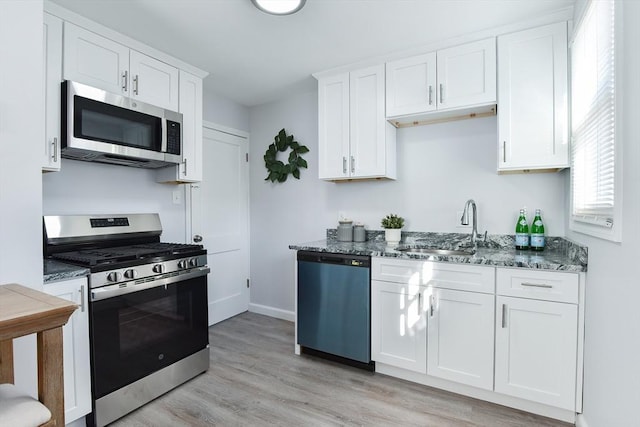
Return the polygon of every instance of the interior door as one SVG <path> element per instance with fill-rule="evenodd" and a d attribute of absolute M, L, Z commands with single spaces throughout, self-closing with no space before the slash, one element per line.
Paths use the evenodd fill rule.
<path fill-rule="evenodd" d="M 249 191 L 248 138 L 204 126 L 203 135 L 203 177 L 200 183 L 190 185 L 191 229 L 191 239 L 196 242 L 201 237 L 201 242 L 208 251 L 208 264 L 211 270 L 208 277 L 208 294 L 209 324 L 211 325 L 248 310 L 249 298 L 248 282 L 249 278 L 249 250 L 248 209 Z"/>

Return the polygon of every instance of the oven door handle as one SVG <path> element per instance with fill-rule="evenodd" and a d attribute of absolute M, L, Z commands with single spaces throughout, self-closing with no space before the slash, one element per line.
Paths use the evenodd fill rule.
<path fill-rule="evenodd" d="M 199 267 L 190 270 L 177 273 L 170 273 L 157 276 L 151 281 L 139 283 L 135 280 L 118 284 L 105 286 L 94 289 L 91 289 L 91 301 L 98 301 L 144 290 L 165 286 L 174 283 L 207 275 L 210 271 L 210 267 Z"/>

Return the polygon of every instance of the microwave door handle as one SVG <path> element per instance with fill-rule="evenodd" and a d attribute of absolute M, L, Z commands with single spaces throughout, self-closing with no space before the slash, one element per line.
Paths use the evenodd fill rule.
<path fill-rule="evenodd" d="M 167 119 L 162 117 L 161 122 L 161 131 L 162 135 L 161 142 L 161 150 L 159 150 L 163 153 L 167 153 Z"/>

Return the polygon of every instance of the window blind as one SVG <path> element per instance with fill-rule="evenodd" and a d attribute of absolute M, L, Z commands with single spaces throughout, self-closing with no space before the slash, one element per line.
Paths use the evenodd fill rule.
<path fill-rule="evenodd" d="M 582 21 L 577 29 L 571 50 L 572 66 L 572 164 L 571 168 L 572 186 L 572 219 L 609 228 L 613 226 L 614 210 L 615 110 L 614 0 L 598 0 L 590 3 Z"/>

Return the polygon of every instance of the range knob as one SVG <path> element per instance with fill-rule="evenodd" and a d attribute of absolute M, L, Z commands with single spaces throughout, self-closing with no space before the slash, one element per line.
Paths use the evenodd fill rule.
<path fill-rule="evenodd" d="M 109 272 L 107 276 L 107 281 L 112 282 L 116 282 L 120 281 L 120 273 L 116 272 Z"/>
<path fill-rule="evenodd" d="M 179 261 L 178 261 L 177 265 L 179 269 L 185 269 L 189 267 L 188 265 L 188 261 L 186 260 L 181 260 Z"/>
<path fill-rule="evenodd" d="M 198 265 L 198 259 L 196 258 L 191 258 L 189 261 L 189 266 L 192 267 L 197 267 Z"/>
<path fill-rule="evenodd" d="M 162 264 L 157 264 L 152 267 L 152 271 L 156 273 L 164 273 L 165 269 L 165 266 Z"/>
<path fill-rule="evenodd" d="M 128 279 L 133 279 L 137 277 L 138 275 L 137 271 L 133 269 L 129 269 L 124 272 L 124 277 Z"/>

